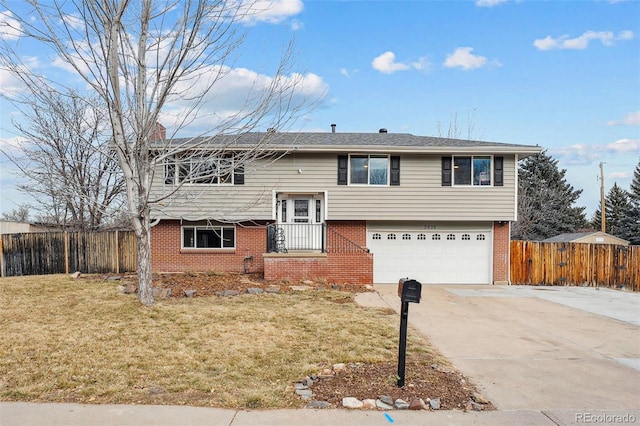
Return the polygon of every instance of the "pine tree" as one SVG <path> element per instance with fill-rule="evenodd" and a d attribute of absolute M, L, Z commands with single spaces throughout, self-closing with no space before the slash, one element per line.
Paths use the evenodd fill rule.
<path fill-rule="evenodd" d="M 575 190 L 565 179 L 566 169 L 559 170 L 557 166 L 558 161 L 544 152 L 528 157 L 521 163 L 518 171 L 519 185 L 518 208 L 518 220 L 512 228 L 512 239 L 541 240 L 563 233 L 575 232 L 578 228 L 583 228 L 587 223 L 584 212 L 584 207 L 573 206 L 583 190 Z"/>
<path fill-rule="evenodd" d="M 606 217 L 606 232 L 617 237 L 625 239 L 626 231 L 629 221 L 629 215 L 631 211 L 631 206 L 629 193 L 614 182 L 605 199 Z M 596 229 L 601 229 L 601 210 L 598 206 L 591 222 L 592 226 Z"/>
<path fill-rule="evenodd" d="M 629 198 L 629 210 L 628 215 L 625 221 L 621 236 L 623 238 L 629 241 L 633 245 L 640 245 L 640 158 L 634 171 L 634 175 L 630 185 Z"/>

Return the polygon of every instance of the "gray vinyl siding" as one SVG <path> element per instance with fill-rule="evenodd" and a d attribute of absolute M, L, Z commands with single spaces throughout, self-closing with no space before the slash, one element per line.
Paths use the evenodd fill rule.
<path fill-rule="evenodd" d="M 409 154 L 401 155 L 400 172 L 400 186 L 371 186 L 337 185 L 337 154 L 298 153 L 288 155 L 269 166 L 257 164 L 253 167 L 245 166 L 245 185 L 215 186 L 196 185 L 182 188 L 178 195 L 163 201 L 154 211 L 153 217 L 163 218 L 168 217 L 190 219 L 208 218 L 231 221 L 248 220 L 273 220 L 273 192 L 326 192 L 328 200 L 327 211 L 327 220 L 477 221 L 515 220 L 515 155 L 504 155 L 504 187 L 441 187 L 441 155 Z M 160 169 L 154 180 L 154 195 L 167 194 Z"/>

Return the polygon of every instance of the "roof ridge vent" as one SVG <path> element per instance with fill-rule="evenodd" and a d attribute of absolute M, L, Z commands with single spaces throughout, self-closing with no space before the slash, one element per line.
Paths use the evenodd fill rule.
<path fill-rule="evenodd" d="M 379 131 L 379 133 L 388 133 L 387 129 L 385 128 L 380 128 Z"/>

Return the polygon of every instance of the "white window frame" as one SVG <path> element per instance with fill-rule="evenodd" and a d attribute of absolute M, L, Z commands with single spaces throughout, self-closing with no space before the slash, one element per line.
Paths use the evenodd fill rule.
<path fill-rule="evenodd" d="M 191 185 L 200 186 L 204 185 L 215 186 L 231 186 L 235 184 L 235 155 L 222 156 L 218 155 L 209 155 L 205 152 L 199 153 L 191 153 L 182 159 L 179 155 L 167 157 L 164 162 L 164 181 L 166 185 Z M 220 170 L 220 164 L 222 160 L 231 162 L 231 165 L 226 165 L 222 168 L 229 168 L 230 172 L 221 177 L 215 177 L 216 182 L 197 182 L 198 177 L 194 174 L 198 167 L 206 163 L 215 165 Z M 186 176 L 190 176 L 192 179 L 183 179 L 181 171 L 186 170 Z M 209 179 L 214 180 L 213 176 Z M 224 181 L 220 180 L 224 177 Z"/>
<path fill-rule="evenodd" d="M 494 186 L 494 155 L 452 155 L 451 165 L 452 169 L 451 184 L 452 186 L 465 187 L 490 187 Z M 474 183 L 474 159 L 478 159 L 482 158 L 485 159 L 489 159 L 490 163 L 488 174 L 489 184 L 483 185 Z M 471 163 L 470 168 L 470 184 L 462 184 L 456 183 L 456 158 L 469 158 Z"/>
<path fill-rule="evenodd" d="M 358 186 L 367 186 L 382 187 L 390 185 L 390 172 L 391 162 L 390 155 L 384 154 L 350 154 L 348 160 L 348 181 L 349 185 Z M 372 158 L 375 159 L 386 159 L 386 182 L 382 184 L 383 183 L 371 183 L 371 169 L 369 166 Z M 366 157 L 367 163 L 365 167 L 367 170 L 367 183 L 359 182 L 355 182 L 355 183 L 351 181 L 352 175 L 352 158 L 362 158 Z"/>
<path fill-rule="evenodd" d="M 202 225 L 183 225 L 181 228 L 181 249 L 186 250 L 210 250 L 214 251 L 225 250 L 235 250 L 236 246 L 237 234 L 236 225 L 214 225 L 210 226 Z M 214 231 L 220 235 L 221 247 L 197 247 L 198 237 L 198 230 L 203 231 Z M 229 230 L 233 230 L 233 246 L 224 246 L 224 230 Z M 193 231 L 193 246 L 185 246 L 185 230 L 192 229 Z"/>

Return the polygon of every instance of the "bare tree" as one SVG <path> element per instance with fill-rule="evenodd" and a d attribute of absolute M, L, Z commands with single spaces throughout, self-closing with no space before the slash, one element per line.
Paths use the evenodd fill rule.
<path fill-rule="evenodd" d="M 30 215 L 28 207 L 25 205 L 20 205 L 18 208 L 14 209 L 9 212 L 3 212 L 1 216 L 2 220 L 19 222 L 23 222 L 25 223 L 29 221 L 29 215 Z"/>
<path fill-rule="evenodd" d="M 14 125 L 21 137 L 16 155 L 11 151 L 2 151 L 16 166 L 23 176 L 24 182 L 17 185 L 19 189 L 34 198 L 35 203 L 31 205 L 42 221 L 67 229 L 95 230 L 115 215 L 123 206 L 124 182 L 114 152 L 109 148 L 110 142 L 106 131 L 108 122 L 105 118 L 106 110 L 97 99 L 82 99 L 76 91 L 64 94 L 29 84 L 26 94 L 10 99 L 22 112 L 25 121 L 14 121 Z"/>
<path fill-rule="evenodd" d="M 305 82 L 305 75 L 289 73 L 293 56 L 290 47 L 286 49 L 271 78 L 257 78 L 236 110 L 208 114 L 205 108 L 226 94 L 218 89 L 219 83 L 233 76 L 232 55 L 243 44 L 245 33 L 241 23 L 256 19 L 270 3 L 261 1 L 151 0 L 78 0 L 71 2 L 60 0 L 43 1 L 31 0 L 32 13 L 11 13 L 20 28 L 12 28 L 56 54 L 58 59 L 72 69 L 107 106 L 112 141 L 126 184 L 126 210 L 137 238 L 139 299 L 145 305 L 153 305 L 150 245 L 150 208 L 158 201 L 151 198 L 154 169 L 168 158 L 193 155 L 203 149 L 230 152 L 233 139 L 220 139 L 215 136 L 245 133 L 262 126 L 281 130 L 308 106 L 296 88 Z M 12 46 L 5 45 L 4 66 L 11 71 L 55 90 L 60 86 L 31 74 Z M 244 150 L 232 164 L 235 169 L 268 154 L 268 140 L 257 140 L 251 148 Z M 157 122 L 161 121 L 161 116 L 173 120 L 173 133 L 161 141 L 153 137 Z M 177 141 L 174 136 L 186 126 L 202 129 L 197 138 Z M 202 177 L 201 171 L 196 167 L 186 173 Z M 13 2 L 2 0 L 9 11 Z M 220 146 L 220 140 L 226 140 L 227 146 Z"/>

